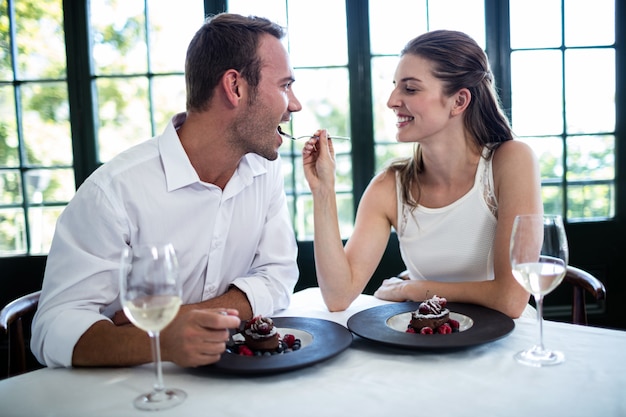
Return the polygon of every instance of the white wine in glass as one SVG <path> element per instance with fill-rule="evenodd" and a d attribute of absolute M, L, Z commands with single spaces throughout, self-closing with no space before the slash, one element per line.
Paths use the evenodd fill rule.
<path fill-rule="evenodd" d="M 175 317 L 180 307 L 182 300 L 182 290 L 178 275 L 178 265 L 173 246 L 169 244 L 157 244 L 153 245 L 142 245 L 125 249 L 122 255 L 120 271 L 120 294 L 123 310 L 130 321 L 137 327 L 145 331 L 149 334 L 152 344 L 152 349 L 156 376 L 153 390 L 136 398 L 134 404 L 138 409 L 147 410 L 158 410 L 172 407 L 183 402 L 186 397 L 186 393 L 178 389 L 165 388 L 163 382 L 160 349 L 160 331 L 168 325 Z"/>
<path fill-rule="evenodd" d="M 558 364 L 564 361 L 563 352 L 548 350 L 543 345 L 543 298 L 560 284 L 565 275 L 568 262 L 568 246 L 562 218 L 556 215 L 520 215 L 515 218 L 512 231 L 510 246 L 510 258 L 513 275 L 520 285 L 534 296 L 536 304 L 539 329 L 539 343 L 526 350 L 519 352 L 515 355 L 516 360 L 523 364 L 538 367 Z"/>

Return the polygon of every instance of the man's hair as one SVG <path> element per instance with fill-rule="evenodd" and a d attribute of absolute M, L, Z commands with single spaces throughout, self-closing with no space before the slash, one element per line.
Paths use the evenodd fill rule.
<path fill-rule="evenodd" d="M 224 73 L 231 69 L 237 70 L 253 89 L 253 96 L 260 79 L 262 61 L 257 52 L 260 37 L 266 33 L 280 39 L 286 35 L 283 28 L 267 19 L 254 16 L 247 17 L 236 14 L 223 13 L 208 18 L 204 24 L 195 34 L 188 47 L 185 66 L 185 75 L 187 99 L 186 106 L 189 111 L 202 111 L 207 109 L 215 89 Z"/>

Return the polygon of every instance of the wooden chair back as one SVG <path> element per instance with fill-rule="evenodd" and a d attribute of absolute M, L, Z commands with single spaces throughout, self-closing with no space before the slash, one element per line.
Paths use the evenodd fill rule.
<path fill-rule="evenodd" d="M 27 349 L 23 324 L 26 318 L 33 315 L 37 308 L 41 291 L 37 291 L 23 296 L 16 299 L 7 304 L 0 312 L 0 327 L 7 336 L 8 344 L 7 376 L 14 376 L 26 372 L 27 368 L 27 362 L 26 357 L 27 353 Z"/>
<path fill-rule="evenodd" d="M 572 308 L 572 313 L 571 322 L 575 324 L 587 325 L 586 293 L 589 293 L 597 301 L 606 300 L 606 290 L 604 284 L 594 276 L 588 272 L 572 266 L 568 266 L 566 274 L 563 282 L 567 282 L 573 286 Z"/>

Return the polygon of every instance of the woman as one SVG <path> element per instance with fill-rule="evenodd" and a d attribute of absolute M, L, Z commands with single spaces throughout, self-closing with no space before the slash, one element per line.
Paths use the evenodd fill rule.
<path fill-rule="evenodd" d="M 463 33 L 443 30 L 424 34 L 409 42 L 403 51 L 394 78 L 394 87 L 387 104 L 397 116 L 397 141 L 417 143 L 412 157 L 394 162 L 371 181 L 362 198 L 356 216 L 354 231 L 344 249 L 339 231 L 334 186 L 335 163 L 332 141 L 322 129 L 315 134 L 320 138 L 309 140 L 303 149 L 304 169 L 314 200 L 314 245 L 318 282 L 326 304 L 330 311 L 345 310 L 362 291 L 382 258 L 392 227 L 397 231 L 403 260 L 408 269 L 409 280 L 393 278 L 384 281 L 374 295 L 382 299 L 397 301 L 421 301 L 436 294 L 454 302 L 474 303 L 498 310 L 514 318 L 519 317 L 528 304 L 529 295 L 515 280 L 512 274 L 508 254 L 512 223 L 518 213 L 542 213 L 538 164 L 530 148 L 522 142 L 514 140 L 510 125 L 499 104 L 487 58 L 475 41 Z"/>

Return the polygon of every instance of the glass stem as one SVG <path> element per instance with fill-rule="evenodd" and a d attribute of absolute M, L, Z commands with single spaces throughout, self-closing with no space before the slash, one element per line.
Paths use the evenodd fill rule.
<path fill-rule="evenodd" d="M 155 393 L 159 393 L 164 391 L 164 387 L 163 380 L 161 359 L 160 348 L 160 332 L 151 332 L 150 335 L 152 346 L 153 359 L 155 366 L 155 377 L 154 389 Z"/>
<path fill-rule="evenodd" d="M 538 346 L 542 352 L 544 350 L 543 335 L 543 295 L 540 294 L 535 296 L 536 305 L 537 309 L 537 317 L 539 328 L 539 344 Z"/>

